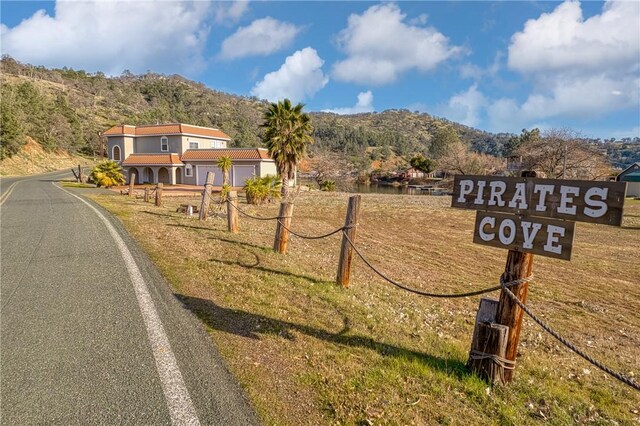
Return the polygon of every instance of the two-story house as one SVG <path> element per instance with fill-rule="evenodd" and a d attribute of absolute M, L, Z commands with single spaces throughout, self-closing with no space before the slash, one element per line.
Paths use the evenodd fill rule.
<path fill-rule="evenodd" d="M 208 171 L 214 172 L 215 176 L 214 185 L 222 185 L 223 175 L 215 164 L 220 157 L 227 156 L 232 159 L 232 168 L 230 172 L 230 182 L 232 186 L 243 186 L 246 179 L 254 176 L 276 175 L 277 171 L 274 163 L 265 149 L 255 148 L 228 148 L 230 137 L 218 129 L 177 123 L 137 126 L 123 125 L 115 126 L 102 133 L 107 139 L 107 150 L 109 159 L 119 162 L 122 166 L 128 181 L 134 172 L 136 184 L 149 183 L 183 184 L 204 185 Z"/>

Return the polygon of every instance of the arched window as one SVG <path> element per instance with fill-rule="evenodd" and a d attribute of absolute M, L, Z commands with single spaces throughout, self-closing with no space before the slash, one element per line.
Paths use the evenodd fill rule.
<path fill-rule="evenodd" d="M 161 151 L 164 152 L 168 152 L 169 150 L 168 139 L 166 136 L 162 136 L 161 139 Z"/>
<path fill-rule="evenodd" d="M 193 174 L 192 170 L 192 166 L 191 164 L 187 164 L 185 167 L 185 176 L 192 176 Z"/>
<path fill-rule="evenodd" d="M 121 154 L 120 147 L 117 145 L 116 144 L 113 148 L 112 155 L 112 159 L 115 161 L 121 161 Z"/>

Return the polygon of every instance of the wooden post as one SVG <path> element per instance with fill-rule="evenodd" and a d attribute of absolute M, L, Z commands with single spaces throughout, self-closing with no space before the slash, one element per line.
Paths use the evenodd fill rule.
<path fill-rule="evenodd" d="M 210 197 L 213 185 L 215 174 L 212 172 L 208 172 L 206 180 L 202 194 L 201 206 L 199 214 L 199 220 L 206 220 L 208 214 L 210 201 Z"/>
<path fill-rule="evenodd" d="M 511 361 L 515 361 L 518 347 L 524 311 L 503 291 L 501 291 L 496 316 L 496 323 L 509 327 L 507 339 L 506 349 L 504 358 Z M 531 277 L 534 254 L 520 252 L 509 250 L 504 275 L 505 282 Z M 528 289 L 528 283 L 523 283 L 509 288 L 522 303 L 525 303 Z M 511 382 L 515 370 L 505 370 L 504 379 L 505 383 Z M 522 171 L 522 177 L 536 177 L 535 172 L 527 171 Z"/>
<path fill-rule="evenodd" d="M 488 381 L 492 384 L 500 383 L 501 384 L 505 383 L 504 379 L 504 375 L 512 370 L 506 369 L 501 365 L 492 359 L 490 355 L 495 355 L 501 358 L 505 357 L 507 343 L 508 327 L 498 324 L 490 322 L 480 322 L 476 324 L 477 337 L 472 344 L 469 362 L 471 369 L 480 377 Z"/>
<path fill-rule="evenodd" d="M 524 312 L 504 291 L 501 291 L 497 310 L 496 319 L 497 323 L 508 327 L 508 334 L 505 354 L 504 358 L 515 362 Z M 529 277 L 532 272 L 533 259 L 534 255 L 527 253 L 518 252 L 509 250 L 504 276 L 505 282 Z M 523 304 L 526 302 L 528 283 L 523 283 L 509 288 Z M 506 370 L 504 376 L 504 380 L 506 384 L 512 380 L 514 370 Z"/>
<path fill-rule="evenodd" d="M 236 233 L 239 231 L 238 218 L 238 213 L 237 209 L 238 201 L 237 191 L 229 191 L 227 198 L 227 213 L 228 231 L 232 233 Z"/>
<path fill-rule="evenodd" d="M 274 250 L 282 254 L 286 254 L 289 240 L 289 231 L 285 228 L 290 228 L 292 217 L 293 207 L 293 203 L 285 202 L 281 202 L 278 216 L 279 218 L 276 228 L 274 243 Z"/>
<path fill-rule="evenodd" d="M 476 316 L 474 332 L 473 332 L 471 348 L 473 351 L 473 348 L 476 344 L 478 328 L 478 323 L 489 322 L 495 322 L 496 318 L 497 308 L 498 304 L 498 300 L 494 299 L 485 298 L 481 298 Z"/>
<path fill-rule="evenodd" d="M 163 183 L 158 183 L 156 188 L 155 199 L 155 206 L 160 206 L 162 202 L 162 197 Z"/>
<path fill-rule="evenodd" d="M 345 288 L 349 287 L 353 249 L 345 235 L 343 235 L 340 253 L 336 282 L 340 285 Z M 358 221 L 361 199 L 361 195 L 354 195 L 349 198 L 344 227 L 350 227 L 344 231 L 351 242 L 356 243 L 356 228 Z"/>
<path fill-rule="evenodd" d="M 83 178 L 81 165 L 79 163 L 78 168 L 78 182 L 81 183 L 83 182 Z"/>
<path fill-rule="evenodd" d="M 150 191 L 149 187 L 145 187 L 144 190 L 144 203 L 149 202 L 150 195 Z"/>
<path fill-rule="evenodd" d="M 504 383 L 504 370 L 503 363 L 497 363 L 490 357 L 494 355 L 504 358 L 505 354 L 508 332 L 508 327 L 494 323 L 497 311 L 498 300 L 482 298 L 476 315 L 476 319 L 469 356 L 467 367 L 478 376 L 488 381 L 493 384 L 498 383 Z"/>
<path fill-rule="evenodd" d="M 133 197 L 134 191 L 134 186 L 136 177 L 136 173 L 135 172 L 131 172 L 130 175 L 129 190 L 129 194 L 128 194 L 130 198 Z"/>

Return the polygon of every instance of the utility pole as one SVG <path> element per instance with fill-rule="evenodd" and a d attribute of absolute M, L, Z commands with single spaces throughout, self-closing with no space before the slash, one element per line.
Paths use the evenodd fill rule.
<path fill-rule="evenodd" d="M 563 179 L 567 179 L 566 175 L 567 161 L 567 141 L 564 141 L 564 150 L 563 169 Z"/>

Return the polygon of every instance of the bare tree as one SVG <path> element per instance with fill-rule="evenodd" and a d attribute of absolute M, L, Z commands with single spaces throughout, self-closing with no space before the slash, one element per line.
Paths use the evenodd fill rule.
<path fill-rule="evenodd" d="M 542 172 L 549 178 L 566 178 L 590 180 L 600 179 L 609 175 L 611 170 L 611 166 L 604 154 L 582 139 L 579 134 L 569 129 L 552 128 L 544 131 L 539 138 L 530 138 L 522 143 L 515 152 L 522 157 L 522 167 L 527 170 L 537 170 Z"/>
<path fill-rule="evenodd" d="M 347 175 L 354 169 L 354 166 L 342 156 L 332 152 L 322 151 L 316 151 L 306 159 L 305 164 L 301 167 L 301 171 L 309 172 L 314 178 L 314 179 L 320 187 L 324 181 L 331 180 L 335 181 Z"/>
<path fill-rule="evenodd" d="M 463 142 L 456 142 L 448 147 L 446 151 L 438 161 L 438 168 L 453 174 L 473 174 L 482 175 L 491 174 L 504 168 L 503 161 L 495 157 L 470 151 L 468 147 Z"/>

